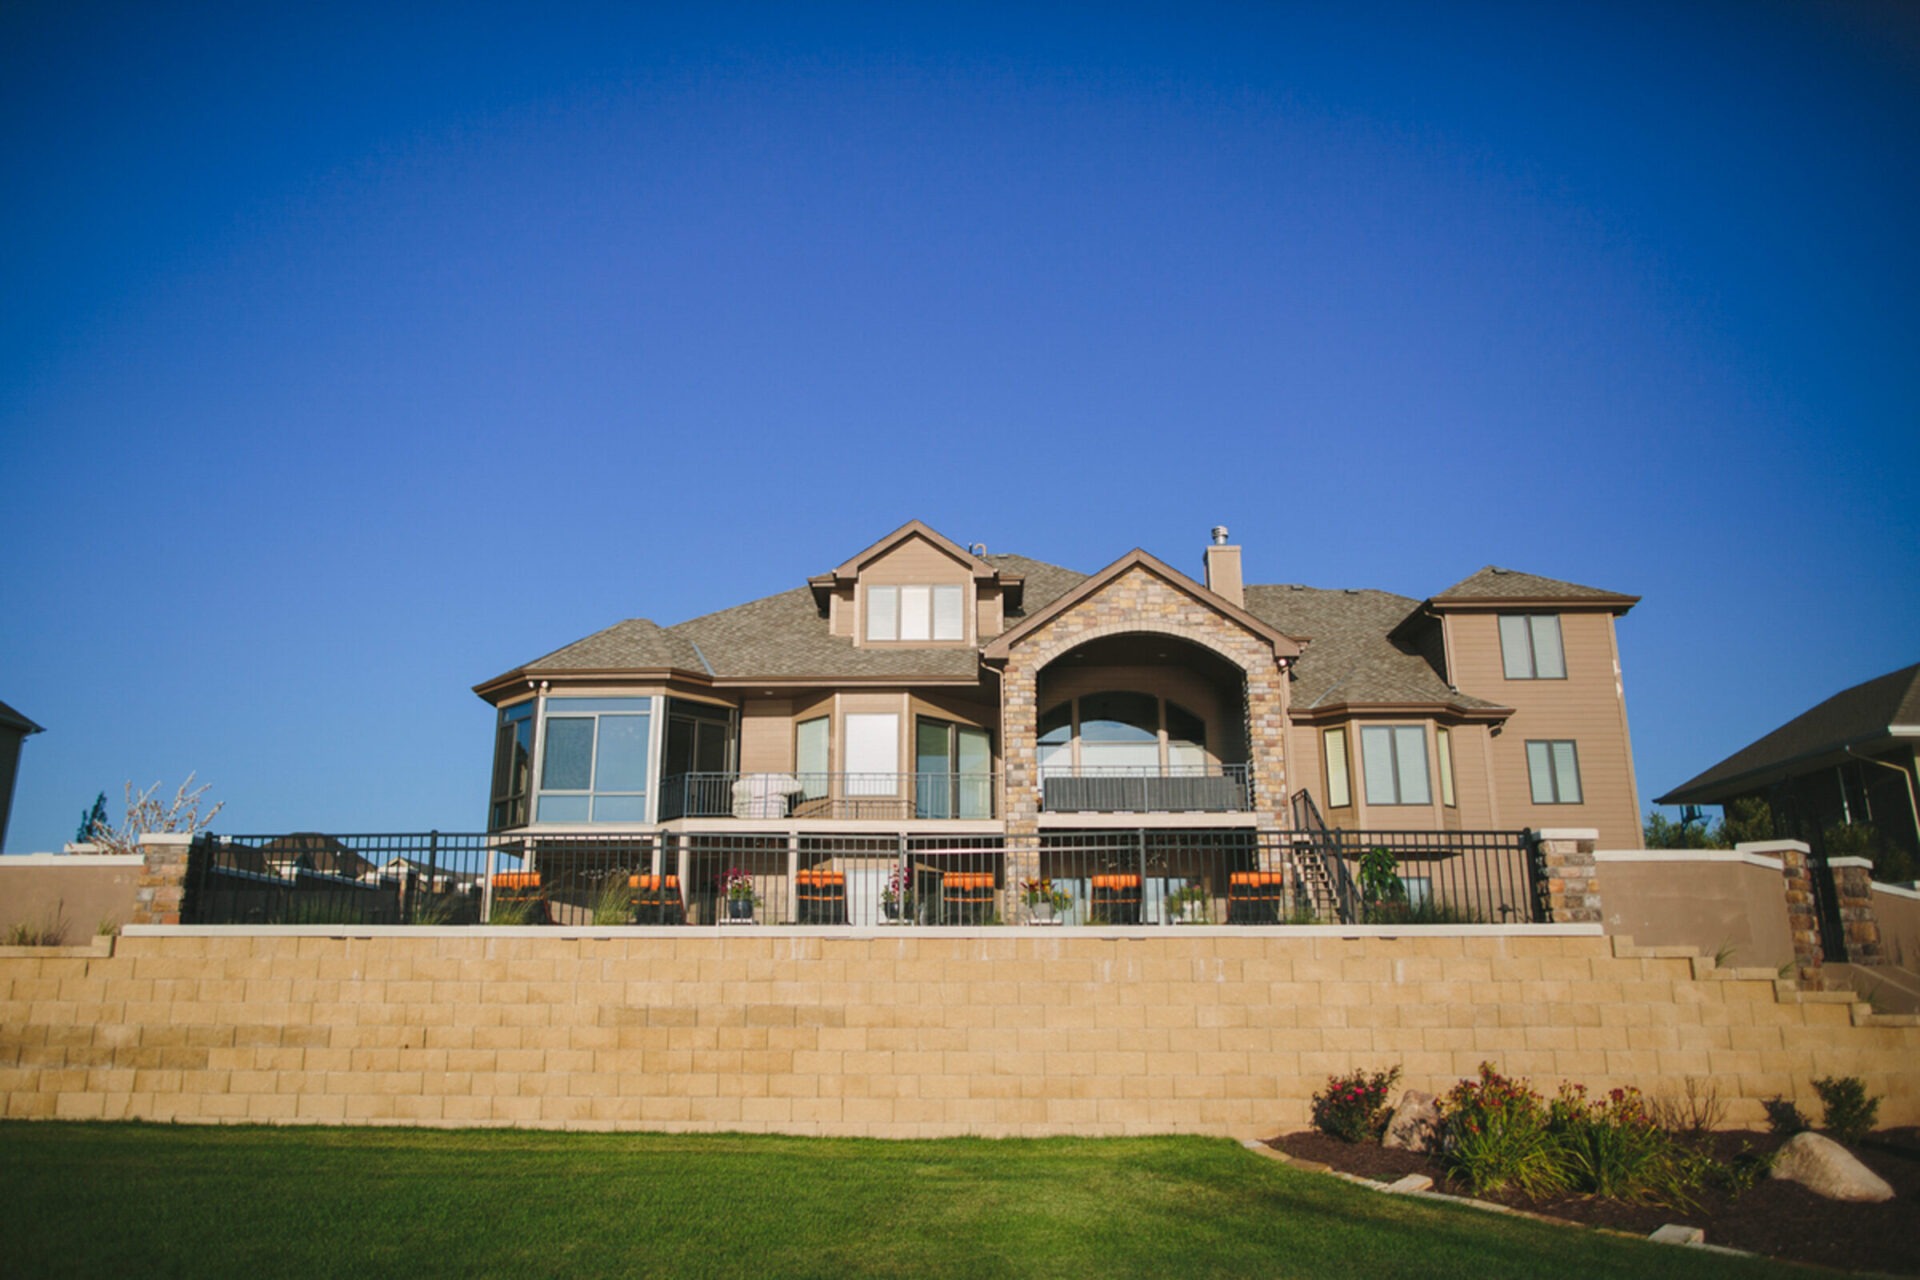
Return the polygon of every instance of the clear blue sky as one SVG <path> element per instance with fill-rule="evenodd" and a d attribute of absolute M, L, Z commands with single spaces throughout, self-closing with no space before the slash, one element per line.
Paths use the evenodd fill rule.
<path fill-rule="evenodd" d="M 1619 628 L 1642 794 L 1656 795 L 1836 689 L 1920 659 L 1920 6 L 1893 3 L 918 6 L 102 6 L 65 0 L 0 6 L 0 493 L 0 697 L 48 728 L 26 745 L 8 851 L 58 848 L 96 792 L 198 773 L 228 805 L 223 830 L 472 830 L 483 824 L 491 716 L 470 685 L 630 615 L 668 623 L 793 586 L 913 516 L 956 538 L 1092 571 L 1137 545 L 1196 573 L 1208 526 L 1230 524 L 1253 579 L 1433 594 L 1488 562 L 1645 596 Z"/>

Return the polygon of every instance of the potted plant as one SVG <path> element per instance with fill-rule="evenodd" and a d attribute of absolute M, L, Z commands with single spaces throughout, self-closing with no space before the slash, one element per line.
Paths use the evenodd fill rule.
<path fill-rule="evenodd" d="M 720 885 L 727 908 L 727 918 L 734 920 L 751 920 L 758 899 L 751 874 L 735 866 L 727 870 L 720 878 Z"/>
<path fill-rule="evenodd" d="M 885 918 L 890 921 L 897 921 L 904 917 L 911 920 L 914 908 L 912 884 L 908 868 L 897 865 L 890 872 L 881 896 Z"/>
<path fill-rule="evenodd" d="M 1184 884 L 1167 897 L 1168 908 L 1174 912 L 1179 923 L 1191 924 L 1207 922 L 1209 911 L 1209 897 L 1203 885 L 1196 881 Z"/>
<path fill-rule="evenodd" d="M 1051 879 L 1035 877 L 1021 880 L 1021 896 L 1028 909 L 1029 923 L 1055 923 L 1059 914 L 1068 910 L 1072 904 L 1072 897 L 1066 890 L 1054 888 Z"/>

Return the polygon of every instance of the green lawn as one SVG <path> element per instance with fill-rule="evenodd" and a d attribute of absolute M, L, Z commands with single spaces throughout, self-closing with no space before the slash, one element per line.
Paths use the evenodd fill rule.
<path fill-rule="evenodd" d="M 234 1128 L 0 1122 L 0 1275 L 338 1276 L 342 1275 L 1003 1276 L 1473 1276 L 1782 1276 L 1788 1269 L 1380 1195 L 1268 1161 L 1228 1141 L 1190 1138 L 900 1141 L 382 1129 Z"/>

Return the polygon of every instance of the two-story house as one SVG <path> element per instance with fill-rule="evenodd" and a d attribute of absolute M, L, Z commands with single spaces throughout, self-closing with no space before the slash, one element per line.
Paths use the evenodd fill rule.
<path fill-rule="evenodd" d="M 1273 842 L 1303 828 L 1414 834 L 1592 826 L 1614 848 L 1638 845 L 1639 819 L 1613 623 L 1637 598 L 1490 567 L 1423 601 L 1381 592 L 1244 583 L 1241 551 L 1217 528 L 1197 580 L 1136 549 L 1091 575 L 954 542 L 916 520 L 789 591 L 668 627 L 632 618 L 476 686 L 498 712 L 489 829 L 542 837 L 617 832 L 656 842 L 655 870 L 699 883 L 702 847 L 731 862 L 766 853 L 772 879 L 822 868 L 855 875 L 846 892 L 872 899 L 877 881 L 858 889 L 860 852 L 888 850 L 895 897 L 933 892 L 914 876 L 942 865 L 990 877 L 993 902 L 1013 904 L 1023 881 L 1060 878 L 1084 908 L 1099 894 L 1097 867 L 1129 869 L 1119 847 L 1239 851 L 1205 872 L 1191 855 L 1159 856 L 1162 872 L 1104 888 L 1135 919 L 1167 916 L 1182 888 L 1230 913 L 1229 873 L 1275 872 Z M 1047 855 L 1068 848 L 1108 851 L 1092 861 Z"/>

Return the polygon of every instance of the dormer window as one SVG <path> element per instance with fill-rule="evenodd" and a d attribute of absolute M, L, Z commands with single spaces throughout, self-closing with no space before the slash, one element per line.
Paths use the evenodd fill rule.
<path fill-rule="evenodd" d="M 959 642 L 965 639 L 964 610 L 964 588 L 959 585 L 916 585 L 876 586 L 866 587 L 866 640 L 870 642 Z"/>
<path fill-rule="evenodd" d="M 1559 616 L 1552 614 L 1530 614 L 1526 615 L 1501 615 L 1498 621 L 1505 677 L 1510 680 L 1527 679 L 1565 679 L 1566 672 Z"/>

